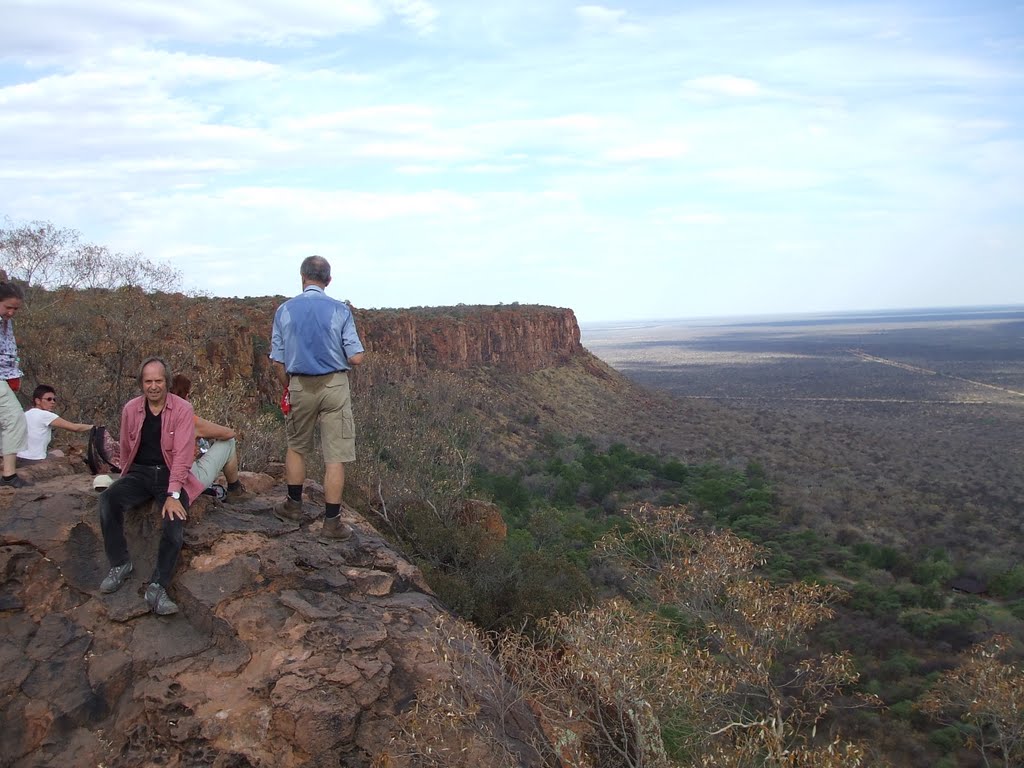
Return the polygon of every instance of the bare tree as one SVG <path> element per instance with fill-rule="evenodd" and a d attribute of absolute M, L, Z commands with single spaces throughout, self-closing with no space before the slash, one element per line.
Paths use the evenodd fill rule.
<path fill-rule="evenodd" d="M 123 402 L 135 388 L 134 378 L 138 363 L 149 354 L 161 353 L 176 363 L 190 361 L 193 355 L 190 349 L 191 336 L 181 329 L 189 315 L 180 306 L 178 313 L 164 305 L 181 302 L 168 293 L 180 284 L 180 273 L 169 266 L 145 259 L 141 254 L 120 254 L 101 246 L 83 243 L 79 232 L 39 221 L 16 226 L 9 223 L 0 232 L 0 264 L 12 278 L 27 282 L 26 311 L 18 315 L 16 325 L 23 370 L 31 381 L 50 383 L 61 390 L 65 415 L 95 421 L 115 419 Z"/>
<path fill-rule="evenodd" d="M 945 673 L 919 703 L 919 709 L 943 722 L 967 724 L 972 730 L 972 742 L 980 753 L 986 766 L 993 765 L 992 756 L 997 756 L 998 763 L 1006 768 L 1024 764 L 1024 670 L 1000 660 L 1012 645 L 1008 637 L 998 635 L 971 649 L 963 663 Z"/>

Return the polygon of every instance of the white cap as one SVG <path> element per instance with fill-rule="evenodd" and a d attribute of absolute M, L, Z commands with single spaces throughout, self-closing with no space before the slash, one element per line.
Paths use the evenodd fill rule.
<path fill-rule="evenodd" d="M 108 488 L 113 482 L 112 478 L 106 474 L 101 474 L 96 476 L 93 480 L 92 486 L 93 490 L 102 490 Z"/>

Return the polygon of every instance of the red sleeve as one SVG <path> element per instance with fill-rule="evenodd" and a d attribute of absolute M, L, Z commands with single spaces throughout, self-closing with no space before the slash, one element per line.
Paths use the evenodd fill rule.
<path fill-rule="evenodd" d="M 179 400 L 173 409 L 172 425 L 173 430 L 172 443 L 169 456 L 165 454 L 170 472 L 168 492 L 180 491 L 186 485 L 193 460 L 195 441 L 195 432 L 194 413 L 192 407 L 185 400 Z"/>
<path fill-rule="evenodd" d="M 130 427 L 129 407 L 131 400 L 122 409 L 119 437 L 119 458 L 122 463 L 121 467 L 122 473 L 126 474 L 128 469 L 128 465 L 134 460 L 134 456 L 130 454 L 129 437 Z"/>

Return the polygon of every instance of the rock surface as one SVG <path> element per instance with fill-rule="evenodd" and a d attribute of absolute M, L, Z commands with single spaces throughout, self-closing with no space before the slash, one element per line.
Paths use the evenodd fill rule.
<path fill-rule="evenodd" d="M 391 550 L 375 530 L 352 509 L 343 508 L 343 517 L 357 532 L 349 542 L 319 542 L 322 496 L 319 487 L 307 484 L 307 518 L 300 524 L 281 523 L 270 512 L 282 486 L 241 505 L 224 505 L 202 496 L 192 507 L 182 556 L 170 593 L 182 609 L 177 616 L 159 617 L 149 612 L 141 594 L 154 563 L 160 523 L 158 510 L 146 505 L 127 517 L 126 531 L 136 570 L 118 593 L 101 595 L 97 587 L 107 571 L 90 475 L 76 472 L 71 461 L 49 469 L 35 468 L 36 486 L 20 490 L 0 489 L 0 766 L 18 768 L 33 766 L 368 766 L 389 742 L 394 714 L 409 706 L 422 686 L 451 673 L 435 654 L 431 635 L 445 610 L 432 595 L 419 570 Z M 516 732 L 510 732 L 503 747 L 523 753 L 522 766 L 535 763 Z M 249 476 L 249 486 L 270 488 L 270 477 Z"/>

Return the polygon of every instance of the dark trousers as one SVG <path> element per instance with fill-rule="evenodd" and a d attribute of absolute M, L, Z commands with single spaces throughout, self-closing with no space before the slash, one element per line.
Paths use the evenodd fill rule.
<path fill-rule="evenodd" d="M 161 508 L 166 499 L 169 480 L 169 469 L 165 466 L 145 466 L 133 464 L 127 473 L 101 493 L 99 500 L 99 513 L 105 549 L 111 567 L 122 565 L 130 559 L 124 532 L 124 520 L 125 512 L 148 501 L 156 501 Z M 164 518 L 155 571 L 151 581 L 157 582 L 166 588 L 170 583 L 183 542 L 184 520 Z M 187 495 L 182 491 L 180 501 L 187 511 L 189 504 Z"/>

